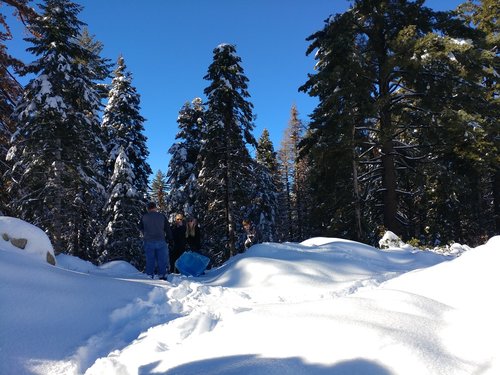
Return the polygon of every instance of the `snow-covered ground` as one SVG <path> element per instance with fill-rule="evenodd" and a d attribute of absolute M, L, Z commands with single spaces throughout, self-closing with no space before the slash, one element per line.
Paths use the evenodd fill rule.
<path fill-rule="evenodd" d="M 363 374 L 378 375 L 401 374 L 500 374 L 500 308 L 497 302 L 500 259 L 500 237 L 496 236 L 484 245 L 470 250 L 457 257 L 407 249 L 380 250 L 360 243 L 340 239 L 316 238 L 300 243 L 254 245 L 247 253 L 232 258 L 228 263 L 197 278 L 171 276 L 168 281 L 149 280 L 125 262 L 114 262 L 98 267 L 69 256 L 58 255 L 56 266 L 51 266 L 32 253 L 17 249 L 0 238 L 0 374 L 206 374 Z M 31 242 L 45 241 L 40 234 L 36 234 Z M 8 225 L 0 219 L 0 235 Z"/>

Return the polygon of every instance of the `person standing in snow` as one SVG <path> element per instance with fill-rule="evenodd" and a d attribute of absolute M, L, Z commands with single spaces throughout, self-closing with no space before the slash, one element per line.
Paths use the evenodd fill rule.
<path fill-rule="evenodd" d="M 200 228 L 198 224 L 197 219 L 193 217 L 189 217 L 187 221 L 186 230 L 186 235 L 187 249 L 198 252 L 201 250 L 201 237 Z"/>
<path fill-rule="evenodd" d="M 173 271 L 175 268 L 175 262 L 182 254 L 186 249 L 186 226 L 184 223 L 184 218 L 182 214 L 177 214 L 175 217 L 175 221 L 172 227 L 173 245 L 170 252 L 170 263 Z"/>
<path fill-rule="evenodd" d="M 148 211 L 142 218 L 140 222 L 140 229 L 143 234 L 144 243 L 143 247 L 145 252 L 146 260 L 146 273 L 149 277 L 154 278 L 155 267 L 157 267 L 158 274 L 160 279 L 165 280 L 170 267 L 168 263 L 169 257 L 169 250 L 166 241 L 172 242 L 172 233 L 167 218 L 161 213 L 157 211 L 156 205 L 154 202 L 150 202 L 147 207 Z"/>
<path fill-rule="evenodd" d="M 245 250 L 249 248 L 253 245 L 260 242 L 260 233 L 256 227 L 254 225 L 249 219 L 244 219 L 242 222 L 243 228 L 245 232 L 246 236 L 245 243 L 244 241 Z"/>

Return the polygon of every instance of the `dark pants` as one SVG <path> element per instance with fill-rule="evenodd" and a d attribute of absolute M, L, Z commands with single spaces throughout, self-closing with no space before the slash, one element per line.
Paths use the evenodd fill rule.
<path fill-rule="evenodd" d="M 171 269 L 172 273 L 175 269 L 175 263 L 177 259 L 181 256 L 184 251 L 184 248 L 180 248 L 175 246 L 173 247 L 172 247 L 169 254 Z"/>

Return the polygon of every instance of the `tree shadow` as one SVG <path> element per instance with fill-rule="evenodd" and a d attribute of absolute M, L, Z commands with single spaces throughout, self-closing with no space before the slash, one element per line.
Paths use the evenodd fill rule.
<path fill-rule="evenodd" d="M 391 372 L 376 362 L 361 358 L 339 362 L 331 366 L 311 363 L 305 363 L 302 358 L 295 357 L 289 358 L 264 358 L 254 355 L 242 355 L 240 356 L 235 356 L 215 358 L 184 364 L 170 369 L 165 372 L 159 372 L 155 369 L 161 362 L 156 362 L 140 367 L 138 373 L 141 375 L 195 375 L 199 374 L 208 375 L 221 375 L 272 374 L 279 375 L 283 374 L 292 375 L 385 375 L 391 375 Z"/>

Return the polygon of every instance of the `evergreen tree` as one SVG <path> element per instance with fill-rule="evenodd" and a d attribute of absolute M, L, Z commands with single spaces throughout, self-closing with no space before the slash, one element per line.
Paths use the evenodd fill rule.
<path fill-rule="evenodd" d="M 104 210 L 104 215 L 107 220 L 107 225 L 104 230 L 102 246 L 104 250 L 98 260 L 102 263 L 111 261 L 116 259 L 127 261 L 139 269 L 144 269 L 144 260 L 142 248 L 142 240 L 138 228 L 138 224 L 140 217 L 144 210 L 144 192 L 138 191 L 136 187 L 137 182 L 133 167 L 129 161 L 125 150 L 121 148 L 115 161 L 114 172 L 108 187 L 109 197 Z"/>
<path fill-rule="evenodd" d="M 311 181 L 320 181 L 322 175 L 332 175 L 331 184 L 342 182 L 345 192 L 351 191 L 355 194 L 344 194 L 343 202 L 327 201 L 329 219 L 338 222 L 344 215 L 335 215 L 338 207 L 350 207 L 351 217 L 357 228 L 368 224 L 367 233 L 374 233 L 378 223 L 397 233 L 409 236 L 416 234 L 425 220 L 420 216 L 426 211 L 419 208 L 419 202 L 426 202 L 427 167 L 433 168 L 438 162 L 443 172 L 456 165 L 457 176 L 466 177 L 468 168 L 480 167 L 478 161 L 488 143 L 481 131 L 485 106 L 484 91 L 473 82 L 478 78 L 479 70 L 469 62 L 477 61 L 473 47 L 463 41 L 477 33 L 449 12 L 435 12 L 423 6 L 421 1 L 356 0 L 349 11 L 329 18 L 324 29 L 308 38 L 312 43 L 307 53 L 317 49 L 317 71 L 301 89 L 319 98 L 320 104 L 314 111 L 306 145 L 307 150 L 312 159 L 311 171 L 316 175 Z M 473 185 L 468 185 L 467 189 L 457 195 L 461 200 L 459 204 L 465 204 L 464 197 L 472 198 Z M 320 162 L 327 165 L 338 165 L 342 169 L 329 171 L 321 167 Z M 361 223 L 360 217 L 368 217 L 368 223 Z M 443 179 L 435 183 L 441 185 L 447 182 Z M 432 177 L 440 179 L 443 174 Z"/>
<path fill-rule="evenodd" d="M 24 63 L 9 53 L 5 42 L 13 38 L 10 28 L 4 15 L 0 13 L 0 25 L 3 29 L 0 33 L 0 213 L 7 213 L 9 199 L 7 193 L 12 182 L 6 178 L 6 173 L 11 167 L 6 158 L 9 147 L 10 139 L 15 132 L 16 128 L 16 124 L 12 117 L 16 104 L 19 100 L 22 94 L 22 85 L 17 81 L 17 76 L 24 66 Z M 36 14 L 33 9 L 28 6 L 29 0 L 12 0 L 6 3 L 11 6 L 20 20 L 27 25 L 36 18 Z"/>
<path fill-rule="evenodd" d="M 309 76 L 309 80 L 301 89 L 320 99 L 320 103 L 313 113 L 309 129 L 301 143 L 301 152 L 307 154 L 309 161 L 311 192 L 312 197 L 311 214 L 316 220 L 311 221 L 313 233 L 317 235 L 333 236 L 365 240 L 361 223 L 361 196 L 369 202 L 372 194 L 365 193 L 377 191 L 380 180 L 374 177 L 378 172 L 378 168 L 369 164 L 361 164 L 358 155 L 370 154 L 377 149 L 372 143 L 369 130 L 373 128 L 374 115 L 369 97 L 372 89 L 372 82 L 365 78 L 364 67 L 355 57 L 359 52 L 353 36 L 349 33 L 344 38 L 340 35 L 352 27 L 350 18 L 339 16 L 330 19 L 327 27 L 309 38 L 315 38 L 313 45 L 318 48 L 317 63 L 318 74 Z M 372 213 L 365 209 L 363 213 L 370 220 L 373 216 L 378 223 L 378 212 Z M 364 193 L 358 183 L 358 171 L 360 180 L 365 181 Z"/>
<path fill-rule="evenodd" d="M 474 244 L 482 243 L 487 226 L 484 217 L 491 216 L 491 201 L 485 193 L 483 176 L 488 176 L 491 157 L 494 146 L 488 132 L 494 114 L 488 98 L 488 89 L 485 83 L 486 71 L 484 67 L 492 68 L 493 54 L 483 48 L 483 33 L 479 29 L 469 27 L 469 23 L 453 16 L 443 23 L 443 35 L 435 33 L 426 35 L 415 44 L 415 55 L 421 57 L 416 60 L 416 66 L 422 74 L 414 75 L 414 80 L 408 83 L 408 87 L 416 92 L 425 93 L 413 98 L 413 107 L 422 109 L 418 111 L 405 111 L 402 117 L 415 127 L 415 123 L 423 123 L 428 125 L 428 129 L 422 128 L 413 131 L 411 135 L 419 145 L 432 146 L 420 148 L 428 151 L 430 163 L 416 165 L 416 169 L 424 179 L 430 176 L 431 181 L 423 185 L 417 185 L 422 192 L 422 200 L 433 215 L 424 214 L 425 221 L 432 220 L 434 232 L 444 235 L 445 239 Z M 435 192 L 446 192 L 437 198 Z M 435 185 L 436 189 L 428 190 L 430 185 Z M 404 141 L 411 137 L 409 133 Z M 451 175 L 454 179 L 450 185 Z M 414 155 L 412 160 L 418 160 Z"/>
<path fill-rule="evenodd" d="M 277 152 L 275 152 L 273 143 L 271 142 L 269 131 L 266 129 L 264 129 L 261 136 L 257 142 L 256 155 L 256 161 L 260 164 L 266 166 L 271 174 L 277 174 L 279 168 L 277 158 Z"/>
<path fill-rule="evenodd" d="M 25 39 L 33 45 L 27 50 L 39 57 L 25 71 L 35 75 L 24 90 L 23 95 L 14 113 L 18 128 L 13 138 L 13 144 L 9 152 L 9 159 L 14 162 L 9 177 L 16 183 L 10 188 L 16 195 L 11 203 L 13 211 L 20 217 L 44 229 L 49 234 L 56 252 L 67 252 L 85 259 L 95 259 L 91 242 L 96 236 L 96 219 L 102 206 L 102 178 L 99 174 L 103 153 L 98 115 L 100 103 L 93 80 L 94 76 L 87 66 L 77 61 L 92 61 L 98 59 L 90 51 L 80 46 L 77 41 L 82 23 L 77 17 L 82 7 L 66 0 L 48 0 L 40 6 L 43 15 L 33 22 L 32 31 L 38 37 Z"/>
<path fill-rule="evenodd" d="M 204 92 L 207 97 L 206 127 L 203 137 L 199 160 L 200 170 L 198 181 L 200 189 L 200 200 L 202 204 L 201 221 L 205 227 L 205 238 L 207 242 L 207 249 L 211 254 L 216 264 L 220 264 L 231 256 L 236 254 L 237 230 L 249 204 L 250 188 L 255 177 L 253 173 L 253 161 L 245 144 L 256 146 L 256 142 L 252 134 L 253 126 L 252 104 L 246 99 L 250 96 L 247 90 L 247 79 L 240 64 L 241 60 L 236 54 L 234 45 L 223 44 L 215 48 L 213 60 L 204 79 L 211 82 Z"/>
<path fill-rule="evenodd" d="M 146 144 L 147 139 L 144 135 L 144 124 L 145 119 L 140 115 L 140 97 L 132 83 L 132 74 L 128 71 L 123 57 L 121 55 L 117 61 L 117 66 L 113 74 L 113 78 L 109 92 L 108 101 L 103 114 L 102 126 L 104 130 L 107 155 L 106 169 L 108 178 L 113 174 L 115 161 L 122 148 L 126 153 L 136 177 L 135 182 L 137 189 L 145 194 L 147 191 L 147 184 L 148 178 L 152 171 L 146 160 L 149 155 Z"/>
<path fill-rule="evenodd" d="M 171 157 L 167 174 L 167 183 L 169 187 L 169 192 L 167 198 L 167 212 L 172 214 L 179 213 L 190 215 L 198 216 L 197 189 L 198 168 L 197 161 L 200 152 L 201 144 L 201 139 L 204 123 L 204 107 L 200 98 L 196 98 L 190 103 L 186 103 L 181 109 L 177 120 L 179 129 L 176 137 L 179 141 L 172 145 L 169 151 Z"/>
<path fill-rule="evenodd" d="M 481 194 L 484 200 L 493 202 L 491 217 L 495 220 L 488 234 L 500 233 L 500 124 L 498 120 L 500 116 L 500 102 L 499 98 L 500 84 L 498 72 L 500 68 L 500 4 L 494 0 L 484 0 L 480 1 L 469 1 L 459 6 L 459 13 L 466 23 L 471 24 L 481 32 L 473 43 L 480 48 L 480 55 L 481 61 L 476 64 L 481 66 L 484 75 L 479 83 L 487 89 L 488 93 L 487 97 L 489 106 L 486 118 L 486 130 L 494 148 L 489 151 L 485 158 L 490 167 L 487 174 L 491 188 Z M 488 217 L 489 212 L 481 205 L 480 209 L 483 213 L 482 218 Z M 480 223 L 481 227 L 486 228 L 486 223 Z"/>
<path fill-rule="evenodd" d="M 299 114 L 295 105 L 292 105 L 290 113 L 290 119 L 284 134 L 279 155 L 282 179 L 285 188 L 285 192 L 288 228 L 286 231 L 288 240 L 293 241 L 301 241 L 305 239 L 307 232 L 305 222 L 307 186 L 307 177 L 306 172 L 307 166 L 305 160 L 299 158 L 300 147 L 299 146 L 304 134 L 304 126 L 302 122 L 299 118 Z"/>
<path fill-rule="evenodd" d="M 102 98 L 106 98 L 108 95 L 108 89 L 106 84 L 98 83 L 107 79 L 110 75 L 112 64 L 110 63 L 110 59 L 100 57 L 104 45 L 99 41 L 95 40 L 95 35 L 91 35 L 87 27 L 84 27 L 79 39 L 79 44 L 90 51 L 96 59 L 89 61 L 82 61 L 82 63 L 89 64 L 89 70 L 94 74 L 94 78 L 97 82 L 97 88 Z"/>
<path fill-rule="evenodd" d="M 133 264 L 140 265 L 143 257 L 138 224 L 146 204 L 148 188 L 148 178 L 152 171 L 146 160 L 149 154 L 147 149 L 143 123 L 144 119 L 140 114 L 140 97 L 132 83 L 132 75 L 127 70 L 123 57 L 119 57 L 111 86 L 108 103 L 104 111 L 102 126 L 106 134 L 106 144 L 108 159 L 106 164 L 109 183 L 107 188 L 108 198 L 104 213 L 106 227 L 103 237 L 104 252 L 100 259 L 101 262 L 117 258 L 125 259 Z"/>
<path fill-rule="evenodd" d="M 166 198 L 167 196 L 167 179 L 164 173 L 158 170 L 151 184 L 149 195 L 151 199 L 157 204 L 158 211 L 162 212 L 166 214 L 167 212 Z"/>
<path fill-rule="evenodd" d="M 277 154 L 274 150 L 274 146 L 270 139 L 268 130 L 265 128 L 262 134 L 258 141 L 257 146 L 255 169 L 255 174 L 252 203 L 250 211 L 247 217 L 250 218 L 260 231 L 263 241 L 274 242 L 278 241 L 279 235 L 278 221 L 280 216 L 279 209 L 279 195 L 280 191 L 279 187 L 280 181 Z"/>

